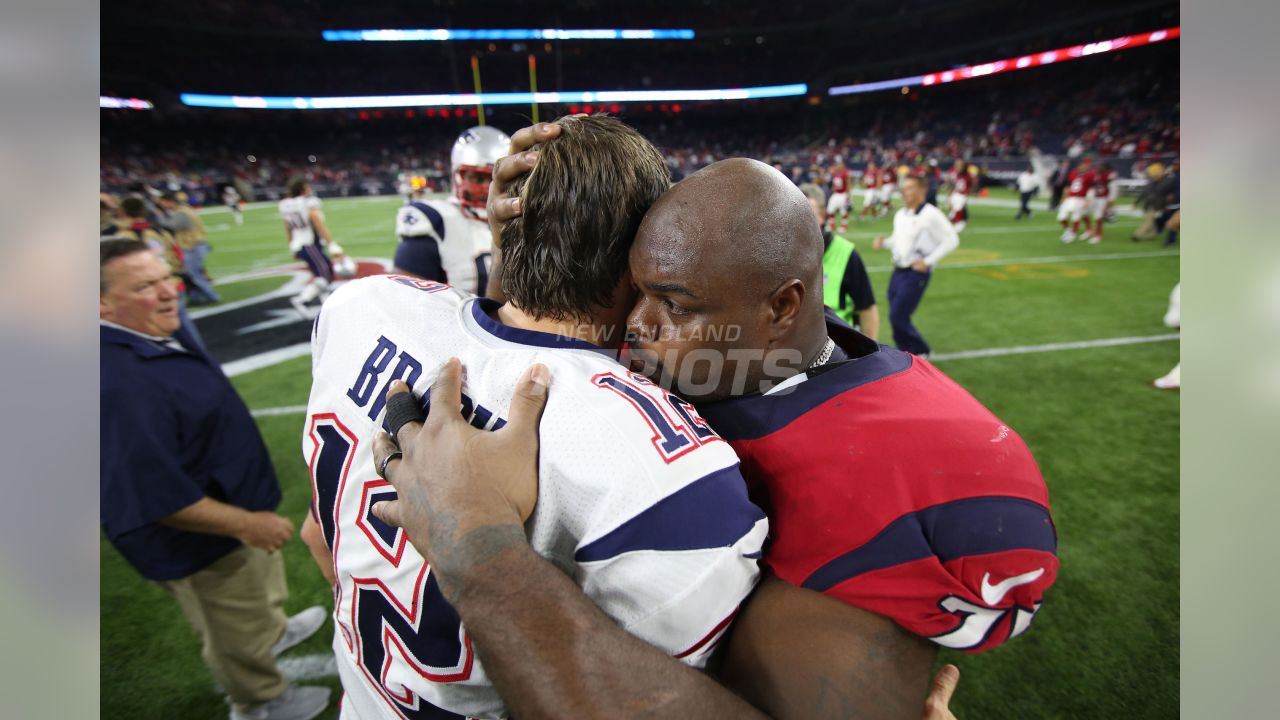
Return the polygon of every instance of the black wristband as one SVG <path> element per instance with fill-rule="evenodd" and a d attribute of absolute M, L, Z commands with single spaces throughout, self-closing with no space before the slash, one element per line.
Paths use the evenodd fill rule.
<path fill-rule="evenodd" d="M 398 443 L 398 432 L 407 422 L 424 422 L 426 417 L 419 402 L 411 391 L 392 396 L 386 403 L 387 412 L 386 421 L 392 439 Z"/>

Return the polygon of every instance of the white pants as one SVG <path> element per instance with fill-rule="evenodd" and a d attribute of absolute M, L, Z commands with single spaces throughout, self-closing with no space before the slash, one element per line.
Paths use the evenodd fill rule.
<path fill-rule="evenodd" d="M 872 206 L 876 204 L 880 201 L 879 192 L 877 188 L 869 188 L 864 191 L 864 206 Z"/>
<path fill-rule="evenodd" d="M 891 201 L 896 190 L 896 184 L 886 184 L 880 187 L 880 201 L 887 202 Z"/>
<path fill-rule="evenodd" d="M 1069 197 L 1062 199 L 1059 209 L 1057 217 L 1059 221 L 1068 220 L 1075 222 L 1079 221 L 1083 216 L 1085 209 L 1085 198 L 1081 197 Z"/>
<path fill-rule="evenodd" d="M 964 194 L 956 192 L 951 192 L 948 197 L 948 203 L 951 214 L 957 212 L 964 208 L 967 201 L 967 194 Z"/>
<path fill-rule="evenodd" d="M 1104 217 L 1110 199 L 1103 197 L 1090 197 L 1087 203 L 1089 217 L 1096 220 Z"/>
<path fill-rule="evenodd" d="M 841 211 L 848 213 L 850 207 L 848 193 L 833 193 L 827 201 L 826 211 L 828 215 Z"/>

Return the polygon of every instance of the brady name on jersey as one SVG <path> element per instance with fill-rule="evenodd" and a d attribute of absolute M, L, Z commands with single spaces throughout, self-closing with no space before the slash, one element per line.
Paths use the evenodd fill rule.
<path fill-rule="evenodd" d="M 502 717 L 506 708 L 489 681 L 456 614 L 443 598 L 426 564 L 401 531 L 382 523 L 371 513 L 373 503 L 394 497 L 392 487 L 374 472 L 369 438 L 385 423 L 385 393 L 392 379 L 402 379 L 423 396 L 448 358 L 459 357 L 467 371 L 462 411 L 477 428 L 501 428 L 518 375 L 533 362 L 548 365 L 554 387 L 541 422 L 538 505 L 525 526 L 535 549 L 569 574 L 600 607 L 628 631 L 694 667 L 703 665 L 758 578 L 757 562 L 769 523 L 748 497 L 735 455 L 688 403 L 621 367 L 606 350 L 580 340 L 501 324 L 492 315 L 498 305 L 435 282 L 391 274 L 352 281 L 331 295 L 316 323 L 313 340 L 313 382 L 302 446 L 313 481 L 313 516 L 332 555 L 335 580 L 335 651 L 345 694 L 344 718 Z"/>

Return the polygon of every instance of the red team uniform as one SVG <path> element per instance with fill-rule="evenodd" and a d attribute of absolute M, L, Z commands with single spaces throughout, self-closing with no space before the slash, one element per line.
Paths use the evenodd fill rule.
<path fill-rule="evenodd" d="M 864 204 L 860 216 L 865 216 L 874 212 L 880 201 L 880 195 L 879 191 L 880 179 L 879 171 L 872 166 L 868 166 L 862 175 L 862 179 L 865 190 L 864 193 Z"/>
<path fill-rule="evenodd" d="M 842 166 L 833 170 L 830 179 L 830 195 L 827 203 L 826 210 L 828 217 L 828 227 L 834 227 L 836 214 L 843 214 L 841 229 L 847 229 L 847 220 L 850 207 L 849 193 L 850 177 L 847 168 Z"/>
<path fill-rule="evenodd" d="M 835 194 L 848 192 L 849 176 L 847 169 L 833 171 L 831 179 L 831 192 Z"/>
<path fill-rule="evenodd" d="M 966 169 L 956 170 L 952 178 L 952 191 L 948 199 L 950 211 L 950 221 L 957 226 L 957 231 L 961 230 L 967 221 L 967 198 L 973 188 L 973 178 Z"/>
<path fill-rule="evenodd" d="M 1066 191 L 1066 195 L 1059 208 L 1058 219 L 1064 229 L 1062 240 L 1068 243 L 1076 239 L 1079 229 L 1080 222 L 1087 210 L 1087 204 L 1096 181 L 1095 173 L 1091 165 L 1082 164 L 1081 167 L 1069 171 Z"/>
<path fill-rule="evenodd" d="M 1110 213 L 1111 205 L 1114 200 L 1111 190 L 1111 184 L 1117 178 L 1117 174 L 1114 170 L 1107 168 L 1100 168 L 1095 172 L 1094 197 L 1088 202 L 1089 208 L 1089 215 L 1093 221 L 1093 236 L 1090 240 L 1091 244 L 1100 242 L 1103 234 L 1103 225 Z"/>
<path fill-rule="evenodd" d="M 892 210 L 892 196 L 895 191 L 898 178 L 895 167 L 887 166 L 881 170 L 881 199 L 883 208 L 886 213 Z"/>
<path fill-rule="evenodd" d="M 786 382 L 769 392 L 698 406 L 703 415 L 739 454 L 751 498 L 769 515 L 771 526 L 763 560 L 781 579 L 890 618 L 910 632 L 949 648 L 973 652 L 989 649 L 1026 630 L 1057 575 L 1056 532 L 1050 515 L 1046 485 L 1023 439 L 926 360 L 877 344 L 842 325 L 828 322 L 830 334 L 849 359 L 824 365 Z"/>

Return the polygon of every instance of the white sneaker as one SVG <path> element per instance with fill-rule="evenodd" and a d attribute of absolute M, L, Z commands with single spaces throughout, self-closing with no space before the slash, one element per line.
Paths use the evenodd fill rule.
<path fill-rule="evenodd" d="M 307 639 L 317 632 L 324 623 L 328 614 L 322 606 L 312 606 L 288 618 L 285 631 L 281 638 L 272 648 L 273 655 L 278 656 Z"/>
<path fill-rule="evenodd" d="M 244 712 L 239 711 L 233 708 L 230 714 L 230 720 L 312 720 L 327 708 L 331 692 L 330 688 L 309 686 L 296 686 L 290 685 L 283 694 L 275 699 Z"/>
<path fill-rule="evenodd" d="M 1153 386 L 1158 389 L 1167 390 L 1180 389 L 1180 363 L 1166 375 L 1153 381 Z"/>
<path fill-rule="evenodd" d="M 1069 230 L 1065 230 L 1061 236 L 1060 235 L 1060 240 L 1065 244 L 1069 244 L 1077 239 L 1075 234 Z"/>
<path fill-rule="evenodd" d="M 1088 244 L 1094 245 L 1099 244 L 1102 240 L 1101 236 L 1097 234 L 1092 234 L 1088 240 Z"/>

